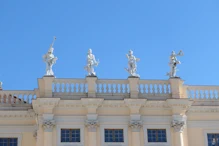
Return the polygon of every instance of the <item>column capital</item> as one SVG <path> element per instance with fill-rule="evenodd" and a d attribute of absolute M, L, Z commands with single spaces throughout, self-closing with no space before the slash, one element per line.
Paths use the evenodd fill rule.
<path fill-rule="evenodd" d="M 187 117 L 186 115 L 173 115 L 172 118 L 171 127 L 173 127 L 175 132 L 183 132 L 184 128 L 186 127 L 186 123 Z"/>
<path fill-rule="evenodd" d="M 86 120 L 85 122 L 85 126 L 89 128 L 90 129 L 91 128 L 95 128 L 96 129 L 99 125 L 99 124 L 98 120 Z"/>
<path fill-rule="evenodd" d="M 139 132 L 143 125 L 141 120 L 131 120 L 129 125 L 131 128 L 133 132 Z"/>
<path fill-rule="evenodd" d="M 127 107 L 128 106 L 130 110 L 131 115 L 132 114 L 139 114 L 140 110 L 141 107 L 146 104 L 147 99 L 124 99 L 124 101 Z"/>
<path fill-rule="evenodd" d="M 52 131 L 55 126 L 55 120 L 45 120 L 44 122 L 43 120 L 43 125 L 42 125 L 44 129 L 45 132 L 52 132 Z"/>

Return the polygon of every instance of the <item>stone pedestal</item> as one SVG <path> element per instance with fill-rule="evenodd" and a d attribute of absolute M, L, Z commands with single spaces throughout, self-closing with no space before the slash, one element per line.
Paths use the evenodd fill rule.
<path fill-rule="evenodd" d="M 138 77 L 130 77 L 128 78 L 130 90 L 130 97 L 133 98 L 138 98 L 139 92 L 138 87 L 139 83 L 138 85 L 139 79 Z"/>
<path fill-rule="evenodd" d="M 86 79 L 87 84 L 88 88 L 88 97 L 92 98 L 96 97 L 96 83 L 97 77 L 95 76 L 87 76 Z"/>

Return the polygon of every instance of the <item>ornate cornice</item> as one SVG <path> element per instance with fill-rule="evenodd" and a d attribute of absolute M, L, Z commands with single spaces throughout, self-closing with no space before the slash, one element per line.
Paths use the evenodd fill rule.
<path fill-rule="evenodd" d="M 34 111 L 0 111 L 0 118 L 14 118 L 29 119 L 34 119 L 35 118 L 35 114 Z"/>
<path fill-rule="evenodd" d="M 42 125 L 45 131 L 49 132 L 53 132 L 52 131 L 55 126 L 55 120 L 45 120 L 44 122 L 43 120 L 43 125 Z"/>
<path fill-rule="evenodd" d="M 218 113 L 219 111 L 219 107 L 215 106 L 193 106 L 189 108 L 188 113 Z"/>
<path fill-rule="evenodd" d="M 151 108 L 169 108 L 171 107 L 167 105 L 166 101 L 147 101 L 145 105 L 142 107 Z"/>
<path fill-rule="evenodd" d="M 137 114 L 141 111 L 139 111 L 142 106 L 146 104 L 147 99 L 124 99 L 125 104 L 128 108 L 129 107 L 131 114 Z"/>
<path fill-rule="evenodd" d="M 99 98 L 82 98 L 81 101 L 83 106 L 87 107 L 88 108 L 97 108 L 101 105 L 104 100 L 105 99 Z"/>

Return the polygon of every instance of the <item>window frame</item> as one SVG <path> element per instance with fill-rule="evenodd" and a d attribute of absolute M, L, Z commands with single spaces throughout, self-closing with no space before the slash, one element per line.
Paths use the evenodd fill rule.
<path fill-rule="evenodd" d="M 61 128 L 61 141 L 62 139 L 62 130 L 69 130 L 70 131 L 70 135 L 72 135 L 72 132 L 75 130 L 79 130 L 79 134 L 80 138 L 79 136 L 79 142 L 81 141 L 81 137 L 80 133 L 81 135 L 80 128 L 76 129 L 78 128 Z M 79 143 L 77 142 L 72 142 L 74 141 L 70 142 L 63 142 L 66 143 Z M 62 140 L 61 143 L 63 143 Z M 70 138 L 70 137 L 69 136 L 69 138 Z M 73 138 L 73 137 L 72 136 L 72 138 Z"/>
<path fill-rule="evenodd" d="M 205 145 L 208 146 L 208 139 L 207 134 L 219 134 L 219 129 L 215 130 L 216 129 L 211 129 L 207 130 L 204 130 L 204 140 L 205 138 L 204 142 L 205 140 Z"/>
<path fill-rule="evenodd" d="M 22 136 L 22 134 L 16 134 L 4 133 L 0 133 L 0 138 L 17 138 L 17 143 L 18 145 L 16 146 L 21 146 Z"/>
<path fill-rule="evenodd" d="M 165 135 L 166 141 L 165 142 L 167 142 L 167 130 L 165 129 L 153 129 L 155 128 L 151 129 L 149 128 L 147 129 L 147 133 L 148 135 L 148 130 L 156 130 L 154 131 L 158 132 L 158 130 L 164 130 L 165 131 Z M 161 141 L 156 141 L 157 144 L 158 143 L 165 143 Z M 155 142 L 147 142 L 150 143 L 155 143 Z M 149 137 L 146 138 L 148 138 L 147 141 L 149 140 Z M 159 136 L 157 135 L 158 137 L 155 138 L 159 138 Z M 157 134 L 159 133 L 155 133 Z"/>
<path fill-rule="evenodd" d="M 120 142 L 116 142 L 114 141 L 110 142 L 106 142 L 106 135 L 105 137 L 106 132 L 105 134 L 106 130 L 114 130 L 113 133 L 115 136 L 115 130 L 122 130 L 123 141 L 121 142 L 124 142 L 124 131 L 121 127 L 120 129 L 118 128 L 113 128 L 115 129 L 109 128 L 105 128 L 104 131 L 104 142 L 107 143 L 122 143 Z"/>
<path fill-rule="evenodd" d="M 171 129 L 170 125 L 143 125 L 144 133 L 144 140 L 145 144 L 143 145 L 148 146 L 170 146 L 171 144 Z M 166 131 L 166 138 L 167 142 L 148 142 L 148 137 L 147 130 L 149 129 L 165 129 Z"/>
<path fill-rule="evenodd" d="M 56 126 L 57 134 L 57 146 L 83 146 L 84 144 L 84 125 L 58 125 Z M 80 142 L 61 142 L 61 129 L 80 129 Z"/>
<path fill-rule="evenodd" d="M 101 146 L 127 146 L 128 144 L 128 125 L 100 125 L 100 130 Z M 123 129 L 123 138 L 124 142 L 105 142 L 105 129 Z"/>

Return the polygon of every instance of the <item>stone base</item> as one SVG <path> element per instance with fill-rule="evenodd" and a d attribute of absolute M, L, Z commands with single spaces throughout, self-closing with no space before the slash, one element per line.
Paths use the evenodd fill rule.
<path fill-rule="evenodd" d="M 177 76 L 175 77 L 170 77 L 170 79 L 181 79 L 181 78 Z"/>
<path fill-rule="evenodd" d="M 44 75 L 44 77 L 56 77 L 53 75 Z"/>
<path fill-rule="evenodd" d="M 88 75 L 85 77 L 98 77 L 95 75 Z"/>
<path fill-rule="evenodd" d="M 139 78 L 141 77 L 135 76 L 130 76 L 127 78 Z"/>

